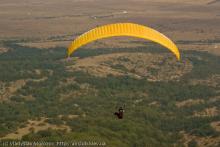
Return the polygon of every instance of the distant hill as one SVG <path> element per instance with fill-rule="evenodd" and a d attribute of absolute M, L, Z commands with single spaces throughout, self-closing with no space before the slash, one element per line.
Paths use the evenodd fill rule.
<path fill-rule="evenodd" d="M 215 1 L 211 1 L 207 3 L 209 5 L 214 4 L 218 2 L 220 2 L 219 0 L 213 0 Z"/>

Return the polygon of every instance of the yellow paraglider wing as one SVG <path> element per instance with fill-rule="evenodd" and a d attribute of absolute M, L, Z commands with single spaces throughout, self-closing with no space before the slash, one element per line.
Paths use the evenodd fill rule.
<path fill-rule="evenodd" d="M 76 50 L 80 47 L 93 41 L 104 38 L 118 36 L 130 36 L 134 37 L 141 38 L 153 41 L 160 44 L 165 47 L 169 49 L 170 51 L 174 53 L 178 60 L 180 59 L 180 54 L 178 49 L 176 45 L 168 38 L 164 35 L 157 31 L 153 29 L 142 25 L 130 23 L 117 23 L 115 24 L 111 24 L 98 27 L 87 32 L 83 34 L 77 38 L 73 41 L 68 49 L 68 56 L 69 56 Z"/>

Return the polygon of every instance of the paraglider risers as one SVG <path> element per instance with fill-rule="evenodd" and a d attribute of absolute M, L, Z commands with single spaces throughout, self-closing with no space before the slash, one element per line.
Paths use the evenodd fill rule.
<path fill-rule="evenodd" d="M 71 61 L 71 57 L 68 56 L 66 59 L 66 61 Z"/>

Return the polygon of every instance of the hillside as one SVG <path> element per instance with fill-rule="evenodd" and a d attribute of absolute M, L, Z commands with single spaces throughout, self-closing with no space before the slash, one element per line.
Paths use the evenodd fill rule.
<path fill-rule="evenodd" d="M 102 146 L 117 147 L 220 147 L 220 34 L 220 2 L 216 0 L 136 0 L 34 0 L 0 0 L 0 7 L 0 146 L 16 146 L 6 144 L 15 141 L 45 142 L 52 143 L 63 141 L 68 146 L 73 143 L 80 142 L 97 142 Z M 116 37 L 99 40 L 84 46 L 75 52 L 69 60 L 66 59 L 66 50 L 72 40 L 81 34 L 95 27 L 116 22 L 131 22 L 149 26 L 163 33 L 176 43 L 181 53 L 181 60 L 177 61 L 174 56 L 160 45 L 140 39 L 124 37 Z M 119 120 L 112 114 L 121 106 L 125 106 L 124 119 Z M 52 144 L 46 146 L 65 146 Z"/>
<path fill-rule="evenodd" d="M 220 119 L 219 115 L 220 89 L 219 81 L 220 71 L 218 67 L 220 63 L 220 58 L 206 52 L 186 51 L 182 53 L 182 60 L 179 62 L 162 48 L 158 46 L 153 45 L 146 48 L 104 49 L 91 50 L 83 49 L 76 52 L 78 58 L 71 61 L 67 61 L 63 58 L 65 54 L 65 48 L 57 48 L 44 50 L 36 48 L 32 48 L 21 46 L 13 42 L 4 42 L 5 47 L 11 50 L 0 55 L 1 83 L 1 92 L 7 93 L 1 100 L 0 106 L 1 120 L 1 134 L 2 139 L 19 139 L 27 141 L 48 141 L 63 140 L 67 141 L 78 140 L 90 140 L 103 141 L 110 146 L 148 146 L 173 146 L 171 145 L 182 146 L 192 144 L 198 144 L 198 146 L 219 146 L 219 138 L 220 134 L 218 126 Z M 125 119 L 121 120 L 117 120 L 112 114 L 119 105 L 126 105 Z M 21 86 L 16 86 L 21 79 L 23 81 Z"/>

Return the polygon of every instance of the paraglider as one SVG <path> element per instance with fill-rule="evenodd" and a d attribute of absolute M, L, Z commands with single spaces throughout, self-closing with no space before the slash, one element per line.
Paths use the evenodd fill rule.
<path fill-rule="evenodd" d="M 81 35 L 74 40 L 69 47 L 67 51 L 68 58 L 69 57 L 78 49 L 82 46 L 94 41 L 100 39 L 117 36 L 127 36 L 141 38 L 143 39 L 152 41 L 157 43 L 165 47 L 171 51 L 176 57 L 179 61 L 180 59 L 180 53 L 177 47 L 171 40 L 161 33 L 151 28 L 142 25 L 131 23 L 117 23 L 115 24 L 111 24 L 100 26 L 97 27 Z M 123 107 L 119 107 L 117 112 L 113 113 L 119 119 L 123 119 L 124 112 L 124 108 Z"/>
<path fill-rule="evenodd" d="M 97 27 L 81 35 L 72 42 L 67 51 L 68 57 L 70 57 L 72 53 L 73 53 L 79 48 L 82 46 L 99 39 L 117 36 L 127 36 L 140 38 L 148 40 L 150 40 L 159 44 L 160 44 L 168 49 L 175 55 L 178 60 L 180 59 L 180 55 L 179 51 L 177 47 L 171 40 L 161 33 L 151 28 L 142 25 L 131 23 L 118 23 L 114 24 L 110 24 Z"/>

